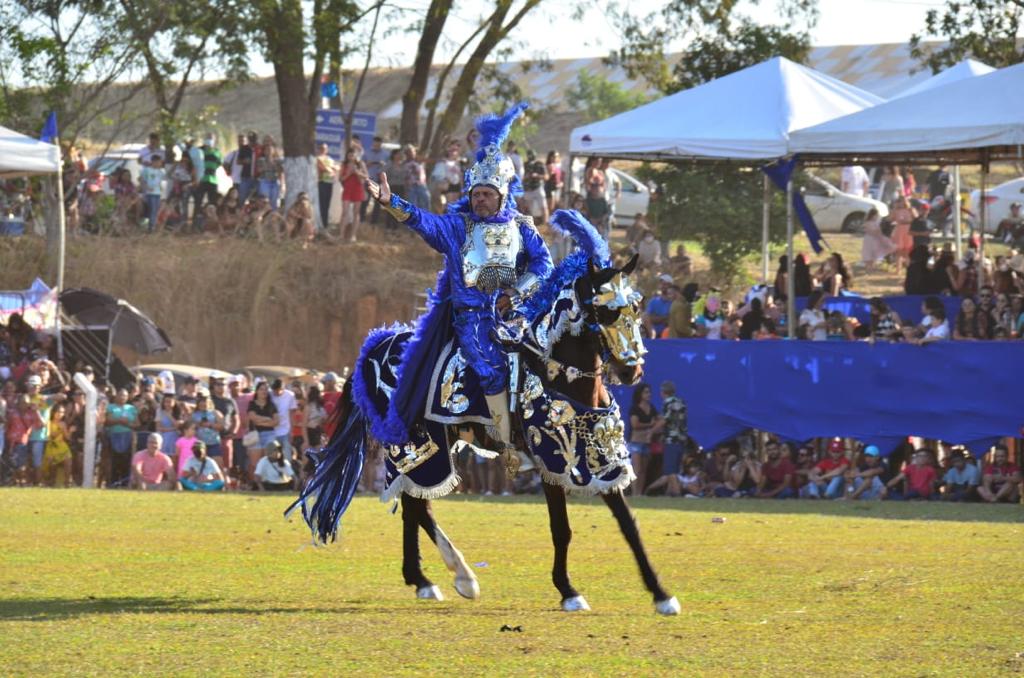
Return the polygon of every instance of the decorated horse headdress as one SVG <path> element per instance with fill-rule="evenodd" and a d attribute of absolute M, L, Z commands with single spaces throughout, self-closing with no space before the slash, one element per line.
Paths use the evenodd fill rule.
<path fill-rule="evenodd" d="M 487 186 L 496 190 L 502 197 L 502 208 L 515 209 L 515 197 L 523 194 L 523 188 L 512 161 L 503 153 L 502 149 L 513 124 L 528 107 L 528 103 L 522 102 L 509 109 L 504 115 L 490 114 L 482 116 L 476 120 L 476 129 L 480 135 L 476 152 L 476 162 L 465 173 L 463 188 L 463 198 L 450 206 L 448 211 L 464 211 L 468 209 L 469 195 L 472 188 L 478 186 Z"/>

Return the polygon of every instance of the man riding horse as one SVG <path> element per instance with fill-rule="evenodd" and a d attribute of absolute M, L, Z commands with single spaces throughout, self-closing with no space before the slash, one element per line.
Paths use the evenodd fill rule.
<path fill-rule="evenodd" d="M 408 442 L 415 420 L 423 411 L 427 382 L 447 336 L 453 332 L 463 358 L 480 380 L 492 424 L 488 430 L 511 473 L 518 464 L 512 443 L 509 403 L 509 369 L 505 350 L 495 337 L 500 315 L 517 308 L 553 270 L 550 253 L 530 218 L 516 210 L 515 195 L 522 195 L 522 187 L 511 160 L 500 151 L 512 124 L 527 106 L 519 103 L 503 116 L 485 116 L 476 122 L 480 137 L 475 163 L 465 174 L 463 198 L 450 205 L 445 215 L 436 215 L 420 209 L 391 192 L 385 173 L 379 175 L 379 183 L 369 182 L 370 192 L 383 209 L 421 236 L 427 244 L 445 256 L 445 267 L 438 279 L 436 302 L 418 326 L 416 336 L 402 356 L 401 377 L 383 425 L 373 433 L 388 445 L 402 445 Z"/>

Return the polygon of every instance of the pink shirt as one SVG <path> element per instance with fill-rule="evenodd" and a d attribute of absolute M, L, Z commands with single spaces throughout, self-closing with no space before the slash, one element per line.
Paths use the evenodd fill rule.
<path fill-rule="evenodd" d="M 173 468 L 173 463 L 167 455 L 159 451 L 154 455 L 150 455 L 147 450 L 143 450 L 136 453 L 132 459 L 132 466 L 135 467 L 141 463 L 141 475 L 144 481 L 149 484 L 156 484 L 162 482 L 166 473 Z"/>
<path fill-rule="evenodd" d="M 177 465 L 177 471 L 178 477 L 182 477 L 185 464 L 195 455 L 192 450 L 193 444 L 199 440 L 195 437 L 181 437 L 176 442 L 176 450 L 178 458 Z"/>
<path fill-rule="evenodd" d="M 253 398 L 253 393 L 244 393 L 235 398 L 235 402 L 239 418 L 241 423 L 237 435 L 240 440 L 249 429 L 248 410 L 248 406 Z"/>

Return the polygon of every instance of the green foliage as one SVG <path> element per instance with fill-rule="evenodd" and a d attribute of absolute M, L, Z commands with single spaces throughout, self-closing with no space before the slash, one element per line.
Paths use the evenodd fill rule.
<path fill-rule="evenodd" d="M 434 515 L 480 577 L 482 596 L 477 602 L 460 599 L 435 548 L 420 530 L 423 570 L 449 598 L 445 602 L 417 601 L 401 576 L 401 521 L 374 497 L 357 497 L 346 516 L 338 543 L 315 549 L 300 518 L 281 519 L 290 497 L 242 493 L 209 494 L 4 488 L 0 493 L 0 567 L 9 582 L 0 598 L 0 673 L 6 676 L 96 675 L 105 676 L 457 676 L 921 676 L 946 677 L 1018 675 L 1023 667 L 1019 622 L 1024 616 L 1019 548 L 1024 535 L 1021 506 L 952 505 L 935 502 L 835 502 L 645 498 L 632 500 L 652 564 L 684 609 L 676 619 L 658 618 L 613 518 L 599 499 L 571 499 L 569 513 L 575 533 L 569 555 L 570 574 L 595 611 L 569 615 L 560 611 L 550 574 L 552 549 L 543 499 L 455 497 L 434 502 Z M 501 632 L 502 625 L 523 627 L 521 632 Z"/>
<path fill-rule="evenodd" d="M 1021 46 L 1020 38 L 1024 25 L 1024 0 L 971 0 L 967 2 L 948 2 L 943 9 L 930 9 L 926 14 L 924 31 L 913 35 L 910 40 L 911 54 L 936 73 L 969 57 L 986 63 L 997 68 L 1013 65 L 1024 61 L 1024 50 Z M 937 46 L 925 44 L 928 37 L 938 37 L 946 40 L 948 44 Z"/>
<path fill-rule="evenodd" d="M 651 219 L 658 227 L 659 238 L 665 241 L 676 239 L 694 239 L 699 242 L 715 273 L 730 280 L 742 271 L 744 258 L 760 249 L 762 234 L 763 184 L 761 171 L 728 165 L 716 166 L 700 166 L 688 164 L 645 166 L 640 173 L 644 179 L 651 180 L 663 187 L 663 195 L 651 205 Z M 770 238 L 777 242 L 785 238 L 785 215 L 784 194 L 772 190 Z"/>
<path fill-rule="evenodd" d="M 620 84 L 611 82 L 601 74 L 592 74 L 586 71 L 579 71 L 576 82 L 567 93 L 567 103 L 573 109 L 581 113 L 585 123 L 604 119 L 646 104 L 650 99 L 642 93 L 626 91 Z"/>

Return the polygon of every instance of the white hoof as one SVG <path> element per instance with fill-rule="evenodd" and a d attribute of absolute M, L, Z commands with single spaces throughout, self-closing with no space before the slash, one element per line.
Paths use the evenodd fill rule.
<path fill-rule="evenodd" d="M 563 600 L 561 604 L 562 610 L 567 612 L 590 611 L 591 609 L 585 598 L 581 595 L 577 595 Z"/>
<path fill-rule="evenodd" d="M 456 576 L 454 580 L 454 586 L 459 595 L 466 599 L 475 600 L 480 597 L 480 587 L 477 579 L 470 572 L 468 576 Z"/>
<path fill-rule="evenodd" d="M 419 588 L 416 592 L 417 599 L 443 601 L 444 597 L 440 589 L 436 584 Z"/>
<path fill-rule="evenodd" d="M 666 616 L 672 616 L 680 614 L 681 610 L 681 605 L 676 597 L 673 596 L 665 600 L 657 602 L 655 605 L 657 613 Z"/>

